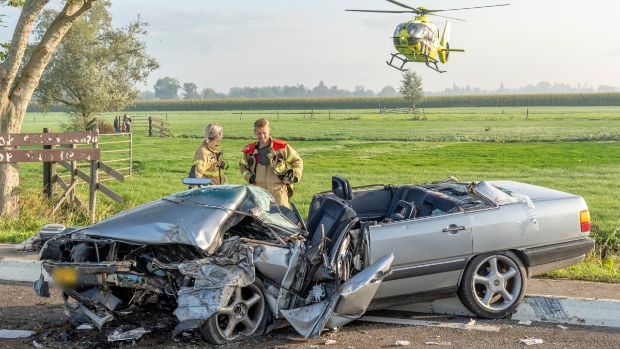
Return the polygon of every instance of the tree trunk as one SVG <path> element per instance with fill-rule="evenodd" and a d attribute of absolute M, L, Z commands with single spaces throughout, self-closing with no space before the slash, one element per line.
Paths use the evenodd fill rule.
<path fill-rule="evenodd" d="M 37 16 L 50 0 L 28 0 L 24 4 L 11 41 L 5 60 L 0 63 L 0 133 L 20 133 L 23 120 L 30 100 L 44 70 L 48 63 L 53 52 L 73 23 L 86 11 L 93 7 L 96 0 L 66 1 L 63 9 L 50 26 L 39 43 L 34 50 L 29 60 L 24 66 L 21 76 L 17 76 L 23 57 L 31 30 Z M 0 167 L 0 217 L 13 218 L 19 215 L 19 176 L 17 163 L 2 163 Z M 4 148 L 0 149 L 14 149 L 10 147 Z"/>
<path fill-rule="evenodd" d="M 19 199 L 18 190 L 19 182 L 18 163 L 2 163 L 0 166 L 0 188 L 2 188 L 2 192 L 0 200 L 0 215 L 5 218 L 17 218 L 20 212 L 19 207 Z"/>

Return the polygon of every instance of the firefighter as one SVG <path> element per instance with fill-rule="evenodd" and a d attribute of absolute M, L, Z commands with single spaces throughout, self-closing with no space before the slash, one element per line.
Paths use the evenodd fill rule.
<path fill-rule="evenodd" d="M 303 167 L 303 162 L 298 154 L 287 142 L 270 137 L 270 130 L 269 122 L 264 118 L 259 118 L 254 124 L 254 133 L 258 141 L 247 145 L 243 148 L 243 157 L 239 163 L 240 171 L 245 180 L 249 183 L 263 188 L 270 192 L 278 204 L 289 207 L 288 198 L 293 195 L 293 183 L 297 183 L 301 179 Z"/>
<path fill-rule="evenodd" d="M 221 124 L 213 123 L 206 126 L 203 142 L 196 152 L 194 158 L 193 165 L 190 171 L 189 178 L 209 178 L 213 181 L 210 183 L 216 185 L 225 184 L 226 180 L 223 172 L 228 166 L 222 155 L 219 144 L 223 134 Z"/>

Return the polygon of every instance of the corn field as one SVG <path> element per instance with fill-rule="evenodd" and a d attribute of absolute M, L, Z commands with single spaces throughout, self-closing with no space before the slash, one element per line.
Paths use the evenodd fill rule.
<path fill-rule="evenodd" d="M 276 98 L 254 99 L 218 99 L 196 100 L 140 100 L 125 108 L 124 112 L 147 111 L 211 111 L 234 110 L 298 110 L 321 109 L 382 109 L 405 108 L 410 107 L 410 103 L 402 97 L 347 97 L 343 98 Z M 436 96 L 426 97 L 416 106 L 420 108 L 486 107 L 525 107 L 548 106 L 620 106 L 620 93 L 589 93 L 587 94 L 534 94 L 492 95 L 448 96 Z M 35 103 L 31 103 L 28 109 L 29 112 L 38 112 L 39 110 Z M 62 107 L 58 106 L 49 111 L 55 112 L 64 111 Z"/>

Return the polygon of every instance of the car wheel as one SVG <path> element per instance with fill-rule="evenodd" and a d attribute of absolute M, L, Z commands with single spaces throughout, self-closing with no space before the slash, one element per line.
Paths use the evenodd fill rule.
<path fill-rule="evenodd" d="M 264 331 L 269 315 L 269 309 L 263 293 L 263 286 L 261 281 L 256 279 L 254 283 L 244 287 L 236 287 L 226 305 L 220 309 L 217 313 L 210 317 L 200 329 L 201 334 L 205 340 L 213 344 L 218 345 L 234 342 L 261 335 Z"/>
<path fill-rule="evenodd" d="M 477 256 L 471 260 L 465 270 L 458 294 L 463 305 L 478 316 L 486 318 L 501 318 L 511 314 L 523 298 L 526 285 L 526 275 L 524 266 L 520 259 L 512 252 L 497 252 Z"/>

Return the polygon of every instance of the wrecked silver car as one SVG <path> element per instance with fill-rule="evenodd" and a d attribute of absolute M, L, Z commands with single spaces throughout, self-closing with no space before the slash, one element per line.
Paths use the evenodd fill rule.
<path fill-rule="evenodd" d="M 302 336 L 315 337 L 324 329 L 333 329 L 361 317 L 366 310 L 454 296 L 458 295 L 465 306 L 481 317 L 496 318 L 511 314 L 523 298 L 527 277 L 578 263 L 593 247 L 593 239 L 589 238 L 590 221 L 585 201 L 578 196 L 522 183 L 508 181 L 463 183 L 452 181 L 419 185 L 376 185 L 353 190 L 345 179 L 334 176 L 331 191 L 317 194 L 312 199 L 308 219 L 304 221 L 295 207 L 291 210 L 273 203 L 273 198 L 263 189 L 253 186 L 222 185 L 190 189 L 126 211 L 86 228 L 71 228 L 46 242 L 40 254 L 44 269 L 52 275 L 54 285 L 63 289 L 66 314 L 75 320 L 93 323 L 100 328 L 129 306 L 154 306 L 171 311 L 179 319 L 173 334 L 197 329 L 208 342 L 219 344 L 245 339 L 284 325 L 292 325 Z M 44 297 L 47 293 L 47 284 L 40 280 L 35 283 L 35 291 Z"/>

